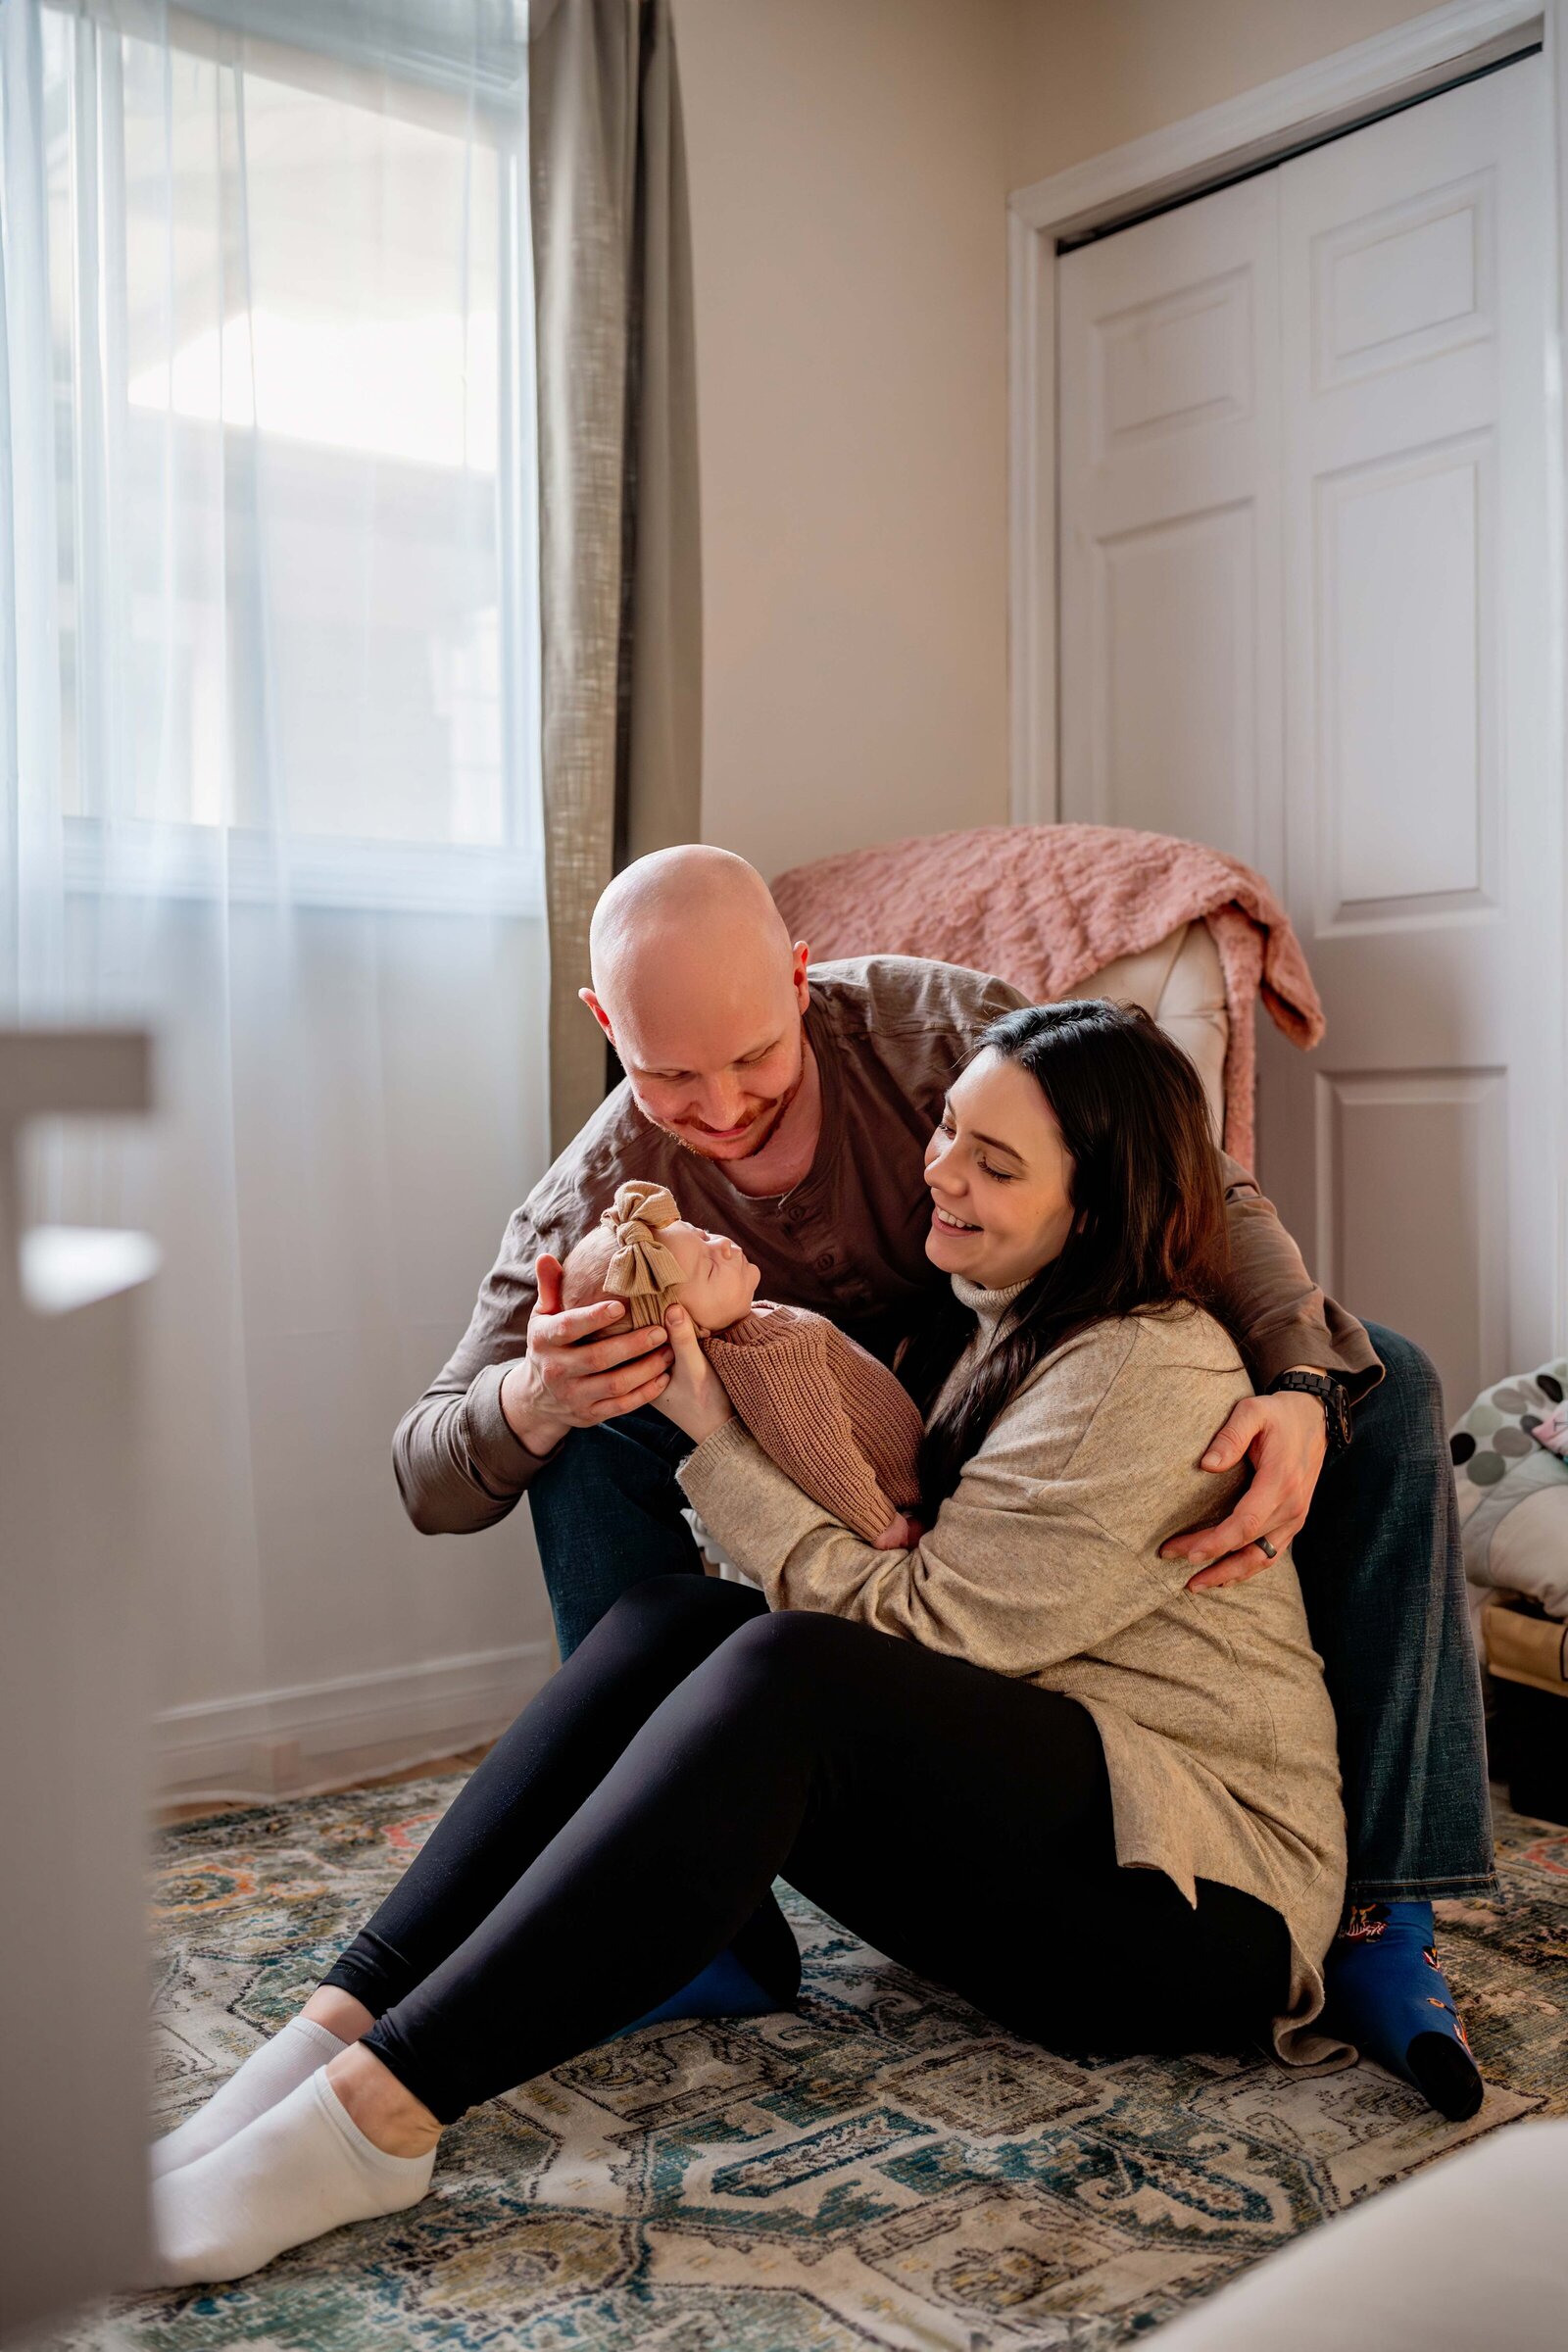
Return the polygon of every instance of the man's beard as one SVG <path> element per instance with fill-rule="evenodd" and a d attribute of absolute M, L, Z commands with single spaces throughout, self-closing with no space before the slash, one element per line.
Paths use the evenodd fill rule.
<path fill-rule="evenodd" d="M 807 1072 L 804 1049 L 796 1080 L 786 1094 L 776 1100 L 771 1113 L 756 1139 L 743 1153 L 731 1155 L 734 1159 L 745 1160 L 757 1156 L 772 1139 L 803 1087 Z M 730 1163 L 730 1158 L 703 1151 L 676 1128 L 662 1127 L 662 1131 L 690 1155 L 721 1167 Z"/>

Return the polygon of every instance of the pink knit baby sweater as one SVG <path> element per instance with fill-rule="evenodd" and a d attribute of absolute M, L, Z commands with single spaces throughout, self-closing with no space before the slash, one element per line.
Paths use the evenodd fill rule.
<path fill-rule="evenodd" d="M 765 1302 L 703 1342 L 704 1351 L 721 1381 L 740 1420 L 767 1455 L 805 1494 L 869 1544 L 899 1512 L 912 1509 L 919 1499 L 918 1458 L 923 1430 L 920 1413 L 895 1374 L 824 1317 L 808 1310 Z"/>

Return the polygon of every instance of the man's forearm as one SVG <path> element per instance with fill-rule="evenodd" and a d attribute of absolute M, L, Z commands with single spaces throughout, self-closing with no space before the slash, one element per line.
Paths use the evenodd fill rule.
<path fill-rule="evenodd" d="M 473 1533 L 504 1518 L 549 1457 L 527 1446 L 512 1427 L 501 1405 L 501 1390 L 510 1365 L 483 1366 L 466 1385 L 446 1374 L 429 1388 L 400 1423 L 393 1442 L 394 1467 L 404 1505 L 415 1526 L 426 1534 Z"/>
<path fill-rule="evenodd" d="M 416 1527 L 426 1533 L 474 1533 L 506 1516 L 542 1465 L 546 1455 L 523 1445 L 503 1412 L 500 1393 L 507 1374 L 524 1357 L 530 1319 L 537 1300 L 535 1264 L 552 1238 L 540 1232 L 526 1203 L 510 1218 L 496 1262 L 482 1285 L 467 1328 L 456 1350 L 398 1426 L 393 1442 L 395 1473 L 405 1508 Z"/>
<path fill-rule="evenodd" d="M 1313 1282 L 1297 1246 L 1268 1201 L 1236 1163 L 1227 1161 L 1227 1224 L 1231 1264 L 1224 1304 L 1260 1389 L 1289 1368 L 1328 1371 L 1343 1382 L 1352 1401 L 1381 1380 L 1382 1370 L 1363 1326 Z"/>

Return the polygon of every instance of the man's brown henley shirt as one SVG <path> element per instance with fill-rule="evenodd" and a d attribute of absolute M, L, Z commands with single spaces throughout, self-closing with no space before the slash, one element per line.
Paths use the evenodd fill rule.
<path fill-rule="evenodd" d="M 461 1345 L 397 1429 L 393 1451 L 400 1492 L 413 1522 L 424 1533 L 468 1533 L 503 1518 L 543 1464 L 518 1440 L 502 1414 L 499 1391 L 508 1366 L 525 1352 L 538 1254 L 564 1256 L 629 1178 L 668 1185 L 684 1216 L 734 1238 L 760 1267 L 760 1297 L 824 1313 L 884 1361 L 917 1317 L 921 1300 L 947 1281 L 924 1255 L 930 1214 L 922 1159 L 948 1089 L 989 1023 L 1028 1001 L 1007 982 L 956 967 L 905 957 L 881 956 L 810 966 L 806 1030 L 820 1072 L 822 1128 L 810 1170 L 783 1199 L 753 1200 L 735 1189 L 717 1164 L 691 1152 L 644 1117 L 623 1081 L 513 1215 Z M 1251 1177 L 1225 1160 L 1231 1273 L 1225 1305 L 1259 1388 L 1290 1365 L 1311 1365 L 1337 1374 L 1354 1398 L 1382 1376 L 1364 1328 L 1312 1283 L 1298 1250 Z"/>

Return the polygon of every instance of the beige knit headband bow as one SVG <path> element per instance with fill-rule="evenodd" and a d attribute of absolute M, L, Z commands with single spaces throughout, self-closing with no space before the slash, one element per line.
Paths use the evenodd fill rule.
<path fill-rule="evenodd" d="M 670 1249 L 659 1239 L 660 1230 L 678 1220 L 680 1211 L 666 1187 L 644 1181 L 632 1181 L 619 1186 L 612 1206 L 602 1213 L 601 1223 L 613 1232 L 617 1244 L 604 1280 L 607 1293 L 625 1299 L 632 1327 L 649 1326 L 661 1321 L 668 1291 L 686 1279 L 682 1266 Z"/>

